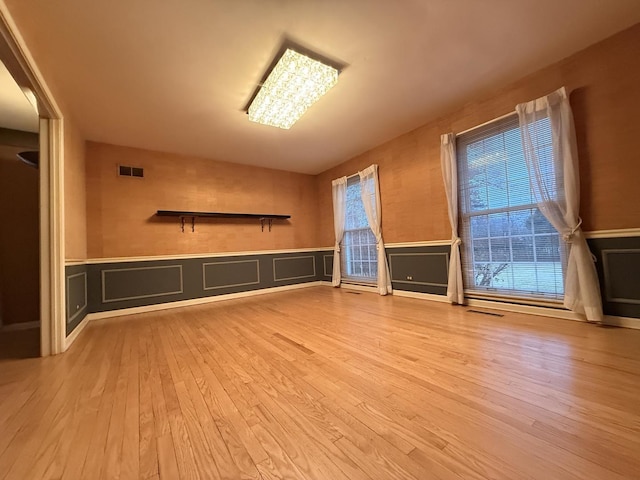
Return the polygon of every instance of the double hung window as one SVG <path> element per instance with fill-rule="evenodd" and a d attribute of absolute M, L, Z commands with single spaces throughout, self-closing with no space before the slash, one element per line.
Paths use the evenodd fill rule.
<path fill-rule="evenodd" d="M 463 246 L 461 253 L 466 292 L 516 297 L 535 297 L 550 300 L 563 299 L 566 258 L 565 246 L 557 232 L 536 206 L 530 185 L 530 178 L 524 156 L 518 117 L 514 115 L 458 136 L 456 145 L 460 202 L 460 227 Z M 535 149 L 540 160 L 541 175 L 551 180 L 548 184 L 556 187 L 555 176 L 562 173 L 554 171 L 551 128 L 549 119 L 545 117 L 536 123 Z M 551 192 L 554 199 L 562 192 Z"/>
<path fill-rule="evenodd" d="M 363 283 L 376 283 L 377 277 L 377 258 L 376 239 L 369 225 L 362 200 L 360 179 L 357 175 L 348 179 L 346 193 L 346 220 L 343 240 L 341 248 L 342 276 L 347 280 Z"/>

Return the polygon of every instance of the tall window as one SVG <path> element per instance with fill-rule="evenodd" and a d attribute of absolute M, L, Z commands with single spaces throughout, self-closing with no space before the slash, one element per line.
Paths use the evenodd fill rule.
<path fill-rule="evenodd" d="M 375 283 L 377 279 L 377 254 L 375 237 L 368 223 L 361 196 L 361 188 L 359 176 L 355 176 L 348 179 L 346 198 L 346 219 L 345 230 L 341 250 L 341 257 L 343 277 L 347 280 L 369 283 Z"/>
<path fill-rule="evenodd" d="M 457 154 L 460 202 L 463 271 L 467 292 L 490 293 L 516 297 L 540 297 L 553 300 L 563 298 L 563 279 L 566 262 L 565 247 L 558 234 L 538 209 L 533 200 L 528 170 L 525 163 L 518 119 L 515 115 L 459 136 L 457 140 Z M 551 130 L 547 117 L 536 124 L 536 149 L 541 161 L 542 174 L 553 179 L 561 172 L 554 172 Z"/>

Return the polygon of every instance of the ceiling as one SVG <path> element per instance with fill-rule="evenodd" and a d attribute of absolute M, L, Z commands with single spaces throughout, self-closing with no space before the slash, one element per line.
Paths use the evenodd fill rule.
<path fill-rule="evenodd" d="M 20 0 L 19 4 L 29 4 L 29 26 L 38 26 L 38 38 L 46 42 L 50 58 L 45 61 L 66 104 L 88 140 L 185 154 L 292 171 L 315 174 L 412 129 L 460 105 L 489 88 L 497 88 L 567 56 L 640 21 L 640 0 L 299 0 L 92 0 L 90 8 L 85 0 L 46 1 Z M 289 131 L 252 123 L 242 110 L 285 37 L 345 65 L 337 86 L 311 108 Z"/>
<path fill-rule="evenodd" d="M 4 128 L 37 133 L 39 129 L 38 115 L 33 107 L 29 102 L 27 98 L 6 68 L 2 62 L 0 62 L 0 128 Z"/>

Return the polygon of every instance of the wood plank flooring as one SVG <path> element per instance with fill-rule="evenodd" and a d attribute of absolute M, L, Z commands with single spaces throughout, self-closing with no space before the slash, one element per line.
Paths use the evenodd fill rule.
<path fill-rule="evenodd" d="M 0 479 L 276 479 L 317 480 L 460 479 L 599 480 L 640 478 L 640 331 L 606 328 L 569 321 L 506 313 L 503 318 L 469 313 L 466 308 L 404 298 L 351 293 L 325 287 L 313 288 L 93 322 L 65 355 L 41 359 L 0 360 Z"/>

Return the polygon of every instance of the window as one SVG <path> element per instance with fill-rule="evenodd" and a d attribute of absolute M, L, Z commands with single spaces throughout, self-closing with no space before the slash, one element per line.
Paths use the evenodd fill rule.
<path fill-rule="evenodd" d="M 473 293 L 492 293 L 515 297 L 540 297 L 551 300 L 562 300 L 566 259 L 565 247 L 558 234 L 538 209 L 534 201 L 529 181 L 529 174 L 525 161 L 517 115 L 513 115 L 457 137 L 457 156 L 460 199 L 460 225 L 463 244 L 462 257 L 466 291 Z M 548 118 L 543 118 L 534 125 L 536 148 L 544 175 L 552 179 L 560 172 L 554 172 L 551 130 Z"/>
<path fill-rule="evenodd" d="M 376 283 L 377 277 L 377 253 L 375 236 L 369 226 L 361 196 L 360 179 L 357 175 L 348 179 L 346 197 L 346 219 L 345 230 L 341 250 L 341 257 L 343 277 L 347 280 L 369 283 Z"/>

